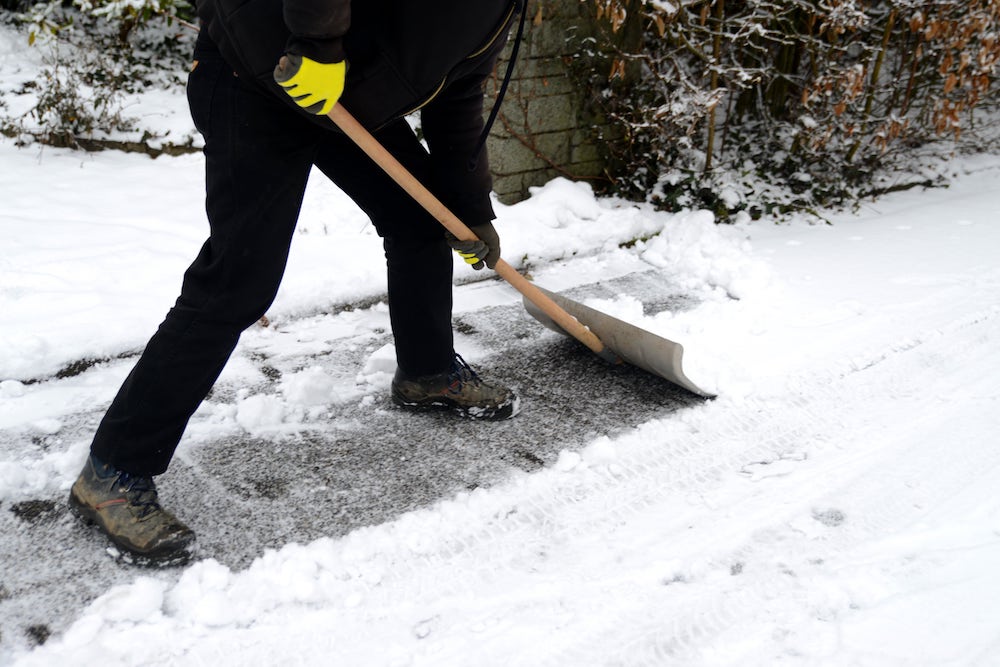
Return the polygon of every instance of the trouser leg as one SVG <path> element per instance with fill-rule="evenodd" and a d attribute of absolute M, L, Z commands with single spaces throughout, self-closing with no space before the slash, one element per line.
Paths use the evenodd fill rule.
<path fill-rule="evenodd" d="M 396 346 L 397 363 L 404 373 L 412 377 L 435 374 L 449 369 L 453 359 L 452 300 L 453 259 L 441 226 L 344 135 L 332 134 L 320 146 L 315 165 L 350 196 L 369 216 L 383 240 L 386 259 L 390 318 Z M 398 121 L 377 132 L 375 137 L 420 181 L 428 184 L 428 155 L 405 122 Z"/>
<path fill-rule="evenodd" d="M 417 377 L 438 374 L 449 369 L 454 358 L 454 349 L 452 319 L 452 273 L 453 261 L 450 248 L 444 242 L 385 237 L 384 244 L 388 273 L 388 294 L 391 326 L 393 330 L 398 365 L 408 377 Z"/>
<path fill-rule="evenodd" d="M 217 379 L 244 329 L 258 320 L 273 300 L 282 275 L 315 148 L 311 135 L 322 131 L 311 127 L 273 100 L 241 83 L 217 54 L 203 55 L 189 82 L 189 100 L 194 121 L 205 137 L 207 209 L 211 235 L 185 274 L 180 295 L 115 398 L 96 433 L 91 450 L 98 458 L 135 474 L 154 475 L 165 471 L 190 417 Z"/>

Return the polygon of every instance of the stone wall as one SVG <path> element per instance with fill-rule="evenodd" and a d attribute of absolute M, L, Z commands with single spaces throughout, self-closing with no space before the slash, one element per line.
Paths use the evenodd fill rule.
<path fill-rule="evenodd" d="M 594 120 L 586 112 L 585 95 L 570 73 L 570 64 L 578 57 L 569 44 L 579 44 L 582 38 L 593 33 L 594 20 L 590 3 L 579 0 L 529 0 L 526 25 L 513 77 L 487 144 L 494 176 L 494 188 L 503 203 L 513 203 L 526 197 L 530 186 L 542 184 L 559 175 L 574 178 L 593 178 L 601 175 L 605 167 L 600 148 L 591 137 Z M 514 38 L 515 24 L 507 48 L 500 59 L 494 79 L 487 83 L 486 110 L 488 114 L 505 72 Z"/>

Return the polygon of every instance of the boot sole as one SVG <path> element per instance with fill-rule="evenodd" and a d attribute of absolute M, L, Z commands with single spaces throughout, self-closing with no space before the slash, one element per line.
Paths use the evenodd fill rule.
<path fill-rule="evenodd" d="M 392 402 L 403 409 L 418 412 L 443 411 L 449 411 L 473 420 L 490 421 L 499 421 L 509 419 L 518 414 L 520 401 L 516 398 L 511 402 L 498 406 L 496 409 L 464 406 L 446 398 L 433 398 L 420 401 L 408 400 L 396 393 L 392 393 Z"/>

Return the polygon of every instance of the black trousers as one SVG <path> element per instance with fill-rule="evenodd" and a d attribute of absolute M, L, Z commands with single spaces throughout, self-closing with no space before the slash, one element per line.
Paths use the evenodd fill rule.
<path fill-rule="evenodd" d="M 236 345 L 242 331 L 259 320 L 276 297 L 309 174 L 313 164 L 350 196 L 370 217 L 383 241 L 388 273 L 388 299 L 398 365 L 407 375 L 418 376 L 446 371 L 453 359 L 452 308 L 452 257 L 441 227 L 343 135 L 313 124 L 267 92 L 239 79 L 214 50 L 202 44 L 188 82 L 188 98 L 193 119 L 205 140 L 207 207 L 210 235 L 184 276 L 180 296 L 150 341 L 100 423 L 91 450 L 99 458 L 133 474 L 154 475 L 165 471 L 190 418 L 218 377 Z M 375 136 L 418 178 L 427 183 L 428 155 L 404 120 L 379 130 Z"/>

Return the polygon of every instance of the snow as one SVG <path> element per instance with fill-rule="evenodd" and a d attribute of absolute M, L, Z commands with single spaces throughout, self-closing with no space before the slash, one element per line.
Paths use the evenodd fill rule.
<path fill-rule="evenodd" d="M 343 535 L 264 550 L 244 569 L 209 558 L 164 574 L 135 569 L 123 583 L 80 605 L 72 622 L 34 649 L 1 630 L 0 662 L 21 665 L 343 664 L 348 665 L 991 665 L 1000 653 L 1000 450 L 996 449 L 1000 321 L 1000 156 L 956 159 L 950 188 L 897 193 L 848 213 L 829 213 L 832 225 L 764 220 L 720 227 L 705 210 L 670 214 L 593 194 L 587 186 L 557 178 L 514 207 L 497 204 L 505 257 L 550 290 L 565 290 L 648 270 L 693 299 L 694 307 L 646 312 L 642 292 L 589 299 L 588 304 L 685 345 L 685 369 L 697 384 L 720 395 L 569 447 L 536 473 L 512 473 L 497 484 L 453 495 Z M 46 435 L 53 446 L 0 448 L 0 503 L 64 497 L 86 455 L 90 425 L 73 421 L 109 402 L 138 351 L 175 298 L 182 272 L 204 239 L 201 156 L 159 157 L 15 147 L 2 141 L 0 195 L 0 431 L 10 443 Z M 241 350 L 316 359 L 356 345 L 364 358 L 350 378 L 333 377 L 309 362 L 264 394 L 253 389 L 258 369 L 237 354 L 223 378 L 244 387 L 229 401 L 202 406 L 190 431 L 201 447 L 219 432 L 264 439 L 318 421 L 339 402 L 375 407 L 394 370 L 391 346 L 370 345 L 369 331 L 387 327 L 381 245 L 364 215 L 319 176 L 310 183 L 287 275 L 266 327 L 256 327 L 240 342 Z M 457 261 L 456 313 L 512 305 L 520 297 Z M 460 351 L 469 359 L 490 358 L 482 343 Z M 78 372 L 55 376 L 83 359 L 91 362 Z"/>

